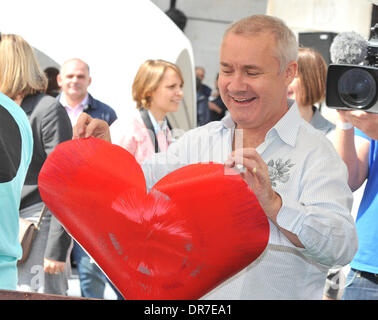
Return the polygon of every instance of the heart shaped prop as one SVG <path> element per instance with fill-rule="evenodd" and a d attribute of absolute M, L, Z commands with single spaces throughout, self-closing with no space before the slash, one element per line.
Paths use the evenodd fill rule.
<path fill-rule="evenodd" d="M 189 165 L 171 173 L 162 179 L 147 193 L 145 179 L 141 168 L 132 155 L 120 147 L 95 138 L 68 141 L 58 145 L 45 162 L 39 176 L 39 189 L 43 200 L 69 232 L 93 258 L 126 299 L 198 299 L 224 281 L 254 261 L 265 249 L 269 236 L 269 223 L 253 193 L 239 175 L 228 174 L 222 164 L 199 164 Z"/>

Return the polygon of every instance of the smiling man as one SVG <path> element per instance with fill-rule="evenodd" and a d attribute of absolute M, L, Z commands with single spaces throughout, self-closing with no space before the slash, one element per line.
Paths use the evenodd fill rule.
<path fill-rule="evenodd" d="M 57 77 L 58 84 L 62 91 L 62 92 L 58 97 L 59 101 L 66 110 L 71 120 L 72 125 L 74 126 L 79 115 L 83 112 L 89 113 L 92 117 L 104 120 L 110 125 L 117 119 L 116 113 L 111 107 L 100 101 L 93 98 L 88 92 L 88 88 L 92 82 L 92 78 L 90 76 L 89 68 L 88 64 L 81 60 L 76 58 L 73 58 L 63 63 L 60 72 Z"/>
<path fill-rule="evenodd" d="M 220 61 L 220 70 L 218 84 L 222 98 L 232 116 L 232 118 L 237 124 L 237 128 L 248 130 L 254 135 L 258 133 L 259 139 L 255 142 L 255 146 L 262 142 L 267 131 L 276 124 L 281 117 L 287 112 L 288 107 L 285 95 L 286 88 L 295 76 L 297 66 L 295 61 L 296 57 L 296 51 L 290 52 L 292 61 L 286 66 L 284 70 L 280 70 L 280 63 L 277 53 L 272 52 L 276 42 L 273 34 L 264 31 L 251 38 L 242 33 L 231 32 L 227 33 L 222 43 Z"/>
<path fill-rule="evenodd" d="M 296 104 L 286 98 L 288 86 L 296 75 L 298 46 L 294 34 L 279 18 L 263 15 L 258 15 L 241 19 L 226 30 L 220 49 L 220 68 L 218 86 L 222 98 L 230 113 L 220 121 L 216 121 L 190 131 L 169 147 L 166 153 L 157 154 L 143 164 L 143 171 L 149 188 L 171 171 L 188 164 L 211 161 L 224 163 L 226 167 L 244 167 L 240 174 L 254 192 L 266 214 L 270 225 L 270 234 L 268 246 L 258 259 L 241 271 L 215 288 L 203 298 L 210 299 L 321 299 L 328 269 L 335 266 L 343 266 L 349 263 L 357 250 L 357 238 L 354 222 L 350 212 L 352 204 L 352 194 L 348 186 L 346 167 L 327 138 L 301 118 Z M 95 136 L 110 137 L 105 123 L 83 116 L 74 130 L 74 137 Z"/>

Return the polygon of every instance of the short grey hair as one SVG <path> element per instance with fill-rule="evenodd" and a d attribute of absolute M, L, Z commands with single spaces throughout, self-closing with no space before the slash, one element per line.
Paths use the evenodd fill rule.
<path fill-rule="evenodd" d="M 296 37 L 290 28 L 280 19 L 276 17 L 265 15 L 254 15 L 242 19 L 234 23 L 225 31 L 225 35 L 231 32 L 235 34 L 246 35 L 254 35 L 266 32 L 270 32 L 275 37 L 277 46 L 276 47 L 277 56 L 280 66 L 280 73 L 284 70 L 291 61 L 297 61 L 298 53 L 298 43 Z"/>

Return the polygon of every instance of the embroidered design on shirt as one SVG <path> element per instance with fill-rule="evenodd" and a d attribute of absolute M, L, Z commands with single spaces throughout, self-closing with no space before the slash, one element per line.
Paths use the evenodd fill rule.
<path fill-rule="evenodd" d="M 273 159 L 268 162 L 268 171 L 272 186 L 275 187 L 277 186 L 277 182 L 285 183 L 289 180 L 290 176 L 289 172 L 291 167 L 292 167 L 296 164 L 290 162 L 292 161 L 291 160 L 283 161 L 281 157 L 275 161 Z"/>

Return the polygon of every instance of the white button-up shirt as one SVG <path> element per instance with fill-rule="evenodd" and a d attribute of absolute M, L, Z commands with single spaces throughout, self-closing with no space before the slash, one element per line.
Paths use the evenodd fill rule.
<path fill-rule="evenodd" d="M 297 235 L 305 248 L 296 248 L 270 220 L 270 235 L 267 247 L 257 260 L 213 290 L 203 298 L 214 299 L 321 299 L 328 269 L 332 267 L 347 265 L 352 259 L 357 249 L 357 237 L 354 221 L 350 213 L 352 205 L 353 195 L 347 184 L 348 173 L 345 165 L 327 138 L 321 133 L 300 117 L 295 103 L 273 128 L 267 134 L 263 143 L 256 149 L 268 165 L 272 188 L 282 197 L 282 206 L 277 217 L 277 223 L 283 228 Z M 232 151 L 232 141 L 235 130 L 235 124 L 229 115 L 220 121 L 211 123 L 188 132 L 170 146 L 166 153 L 156 154 L 142 165 L 149 189 L 166 174 L 187 164 L 210 161 L 223 163 Z"/>
<path fill-rule="evenodd" d="M 69 106 L 65 97 L 65 95 L 63 92 L 60 96 L 59 101 L 63 107 L 64 107 L 67 112 L 71 122 L 72 126 L 75 126 L 78 119 L 81 114 L 84 110 L 88 103 L 88 93 L 85 97 L 82 102 L 75 106 Z"/>

